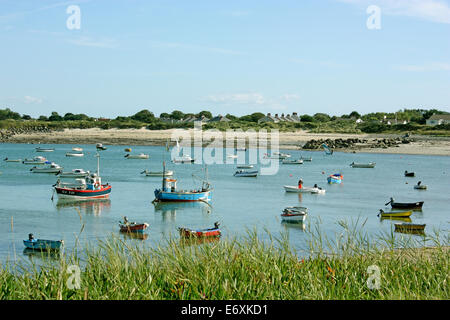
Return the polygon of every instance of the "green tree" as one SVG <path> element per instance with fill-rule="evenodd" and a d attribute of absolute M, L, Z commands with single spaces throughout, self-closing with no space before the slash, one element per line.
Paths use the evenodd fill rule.
<path fill-rule="evenodd" d="M 265 116 L 263 113 L 260 112 L 256 112 L 249 115 L 246 115 L 239 118 L 242 121 L 254 122 L 257 123 L 258 121 L 259 120 Z"/>
<path fill-rule="evenodd" d="M 185 116 L 186 115 L 182 112 L 178 110 L 174 110 L 171 114 L 170 117 L 175 120 L 180 120 L 184 118 Z"/>
<path fill-rule="evenodd" d="M 170 118 L 170 114 L 166 113 L 161 113 L 160 116 L 160 118 Z"/>
<path fill-rule="evenodd" d="M 301 116 L 300 117 L 301 122 L 314 122 L 314 118 L 311 116 L 306 114 Z"/>
<path fill-rule="evenodd" d="M 53 113 L 52 111 L 50 118 L 49 116 L 48 121 L 62 121 L 64 120 L 63 117 L 61 117 L 55 110 Z"/>
<path fill-rule="evenodd" d="M 195 116 L 199 117 L 203 116 L 209 119 L 212 119 L 213 117 L 211 112 L 207 111 L 202 111 Z"/>
<path fill-rule="evenodd" d="M 317 113 L 315 114 L 314 114 L 313 118 L 315 122 L 329 122 L 331 118 L 330 117 L 329 115 L 322 113 Z"/>
<path fill-rule="evenodd" d="M 153 113 L 148 110 L 144 109 L 146 110 L 142 110 L 135 114 L 136 115 L 131 116 L 131 119 L 142 122 L 149 123 L 154 121 L 155 119 L 155 117 Z"/>
<path fill-rule="evenodd" d="M 3 110 L 0 109 L 0 120 L 12 119 L 16 120 L 20 120 L 21 118 L 20 114 L 16 112 L 11 111 L 9 108 L 7 108 Z"/>

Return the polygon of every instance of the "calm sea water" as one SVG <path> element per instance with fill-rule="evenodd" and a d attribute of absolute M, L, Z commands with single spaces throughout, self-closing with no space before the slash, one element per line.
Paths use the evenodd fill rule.
<path fill-rule="evenodd" d="M 188 203 L 153 205 L 154 189 L 161 186 L 161 177 L 150 177 L 140 174 L 143 170 L 162 171 L 162 159 L 168 160 L 170 156 L 163 147 L 135 146 L 109 146 L 106 151 L 101 152 L 101 174 L 104 183 L 112 184 L 112 192 L 108 201 L 66 202 L 58 201 L 57 195 L 52 202 L 52 186 L 56 181 L 56 176 L 51 174 L 38 174 L 30 172 L 31 165 L 0 162 L 0 262 L 25 259 L 22 240 L 27 238 L 28 233 L 33 233 L 36 238 L 51 239 L 63 239 L 67 249 L 73 248 L 81 227 L 80 218 L 76 209 L 80 210 L 85 227 L 79 239 L 81 245 L 88 243 L 95 245 L 99 239 L 108 239 L 113 233 L 129 242 L 139 242 L 147 246 L 156 246 L 163 238 L 178 237 L 177 226 L 196 228 L 212 227 L 215 221 L 221 222 L 224 237 L 245 236 L 248 230 L 256 229 L 262 238 L 268 237 L 265 230 L 278 237 L 281 232 L 286 232 L 290 242 L 297 249 L 304 249 L 308 238 L 307 225 L 319 225 L 322 232 L 332 238 L 334 233 L 342 231 L 337 221 L 366 221 L 363 229 L 373 236 L 392 230 L 396 221 L 380 220 L 376 214 L 392 196 L 399 202 L 425 201 L 423 212 L 413 212 L 412 222 L 426 224 L 426 233 L 432 233 L 435 228 L 448 236 L 450 199 L 450 157 L 438 156 L 336 153 L 327 157 L 323 152 L 287 151 L 294 158 L 312 156 L 312 162 L 306 162 L 302 165 L 281 165 L 276 175 L 241 178 L 234 177 L 235 164 L 213 165 L 208 166 L 208 178 L 214 189 L 211 207 L 203 203 Z M 64 171 L 80 168 L 94 172 L 97 166 L 95 145 L 83 145 L 85 158 L 67 158 L 64 153 L 71 151 L 72 145 L 53 145 L 55 152 L 45 153 L 36 153 L 34 144 L 0 144 L 0 159 L 30 158 L 37 155 L 42 155 L 64 167 Z M 174 170 L 180 188 L 185 189 L 197 188 L 202 182 L 192 176 L 204 177 L 203 166 L 195 164 L 169 165 L 167 169 Z M 127 216 L 130 220 L 150 223 L 146 240 L 129 238 L 118 233 L 118 221 Z M 307 206 L 310 212 L 304 225 L 285 224 L 280 222 L 280 213 L 285 206 Z M 300 177 L 307 187 L 316 183 L 328 191 L 323 195 L 285 193 L 282 185 L 296 185 Z M 124 158 L 124 147 L 131 147 L 133 154 L 142 152 L 151 155 L 149 160 L 133 160 Z M 340 185 L 328 185 L 326 179 L 328 174 L 342 172 L 345 181 Z M 360 169 L 348 167 L 353 162 L 377 162 L 375 169 Z M 429 187 L 426 191 L 415 190 L 412 186 L 420 180 Z M 416 178 L 406 178 L 403 174 L 405 170 L 416 172 Z M 234 150 L 223 150 L 224 158 Z"/>

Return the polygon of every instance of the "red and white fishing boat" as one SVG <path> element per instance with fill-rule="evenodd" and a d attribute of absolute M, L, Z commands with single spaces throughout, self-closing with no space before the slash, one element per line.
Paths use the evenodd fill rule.
<path fill-rule="evenodd" d="M 120 232 L 131 233 L 143 233 L 145 229 L 146 229 L 150 226 L 149 225 L 148 223 L 143 223 L 129 222 L 127 218 L 128 217 L 124 217 L 124 221 L 123 222 L 121 221 L 119 222 Z"/>
<path fill-rule="evenodd" d="M 216 222 L 213 228 L 203 229 L 199 229 L 195 230 L 187 228 L 178 228 L 181 237 L 188 238 L 202 238 L 215 237 L 219 237 L 221 236 L 221 232 L 219 228 L 219 224 L 220 223 Z"/>
<path fill-rule="evenodd" d="M 108 198 L 112 188 L 112 186 L 108 184 L 103 184 L 100 176 L 99 161 L 100 156 L 97 153 L 98 162 L 97 173 L 92 173 L 85 177 L 76 179 L 77 183 L 63 183 L 58 179 L 57 183 L 54 186 L 54 190 L 57 194 L 59 199 L 78 199 L 82 200 L 89 199 L 101 199 Z"/>

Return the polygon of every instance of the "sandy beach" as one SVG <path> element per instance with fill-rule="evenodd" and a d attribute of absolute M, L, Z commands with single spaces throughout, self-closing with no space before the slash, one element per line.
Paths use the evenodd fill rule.
<path fill-rule="evenodd" d="M 175 145 L 176 136 L 178 136 L 176 129 L 166 130 L 124 129 L 111 129 L 105 130 L 97 128 L 91 129 L 66 129 L 63 131 L 56 131 L 44 133 L 39 132 L 15 135 L 8 139 L 8 143 L 56 144 L 92 144 L 101 143 L 105 145 L 124 145 L 128 146 L 139 145 L 165 145 L 168 139 L 171 145 Z M 450 156 L 450 137 L 411 136 L 411 142 L 406 144 L 400 143 L 393 147 L 382 148 L 376 147 L 371 147 L 371 143 L 377 139 L 389 139 L 401 137 L 401 135 L 347 134 L 331 133 L 319 134 L 302 131 L 295 132 L 279 132 L 279 149 L 298 150 L 307 142 L 311 140 L 325 139 L 364 139 L 369 142 L 362 144 L 357 144 L 353 147 L 338 149 L 334 151 L 351 152 L 357 152 L 403 154 L 441 155 Z M 209 145 L 212 138 L 208 138 L 208 131 L 203 131 L 203 145 Z M 182 130 L 185 135 L 190 135 L 192 139 L 194 135 L 194 129 Z M 248 136 L 244 134 L 235 133 L 241 139 L 247 138 L 247 148 L 248 146 Z M 181 145 L 185 145 L 185 142 L 180 138 Z M 225 146 L 227 138 L 222 138 Z M 254 143 L 250 142 L 250 146 L 256 146 Z M 221 133 L 225 137 L 225 133 Z M 227 141 L 231 141 L 229 137 Z"/>

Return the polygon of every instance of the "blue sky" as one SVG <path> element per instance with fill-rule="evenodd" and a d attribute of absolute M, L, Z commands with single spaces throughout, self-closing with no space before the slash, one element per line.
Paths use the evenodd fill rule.
<path fill-rule="evenodd" d="M 68 112 L 110 117 L 133 114 L 142 109 L 149 109 L 157 115 L 177 109 L 186 112 L 209 110 L 215 114 L 234 114 L 240 116 L 256 112 L 313 114 L 317 112 L 339 115 L 356 110 L 361 113 L 380 111 L 393 112 L 403 108 L 434 108 L 450 111 L 450 0 L 286 0 L 282 1 L 256 0 L 235 1 L 179 0 L 87 0 L 83 1 L 39 0 L 0 0 L 0 108 L 9 107 L 18 112 L 34 116 L 47 115 L 54 111 L 64 114 Z M 65 24 L 69 16 L 65 11 L 69 5 L 79 5 L 81 12 L 81 29 L 69 30 Z M 369 30 L 365 24 L 370 15 L 365 11 L 369 5 L 377 5 L 381 10 L 381 30 Z"/>

